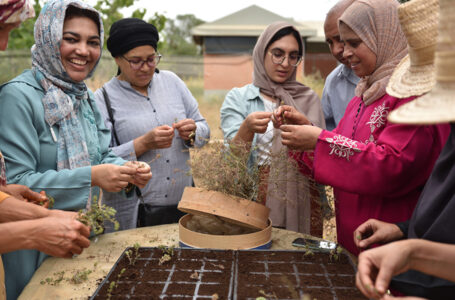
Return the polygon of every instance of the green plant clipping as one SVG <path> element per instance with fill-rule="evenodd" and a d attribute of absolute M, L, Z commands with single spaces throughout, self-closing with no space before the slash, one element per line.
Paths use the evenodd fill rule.
<path fill-rule="evenodd" d="M 111 207 L 104 204 L 99 204 L 97 196 L 93 196 L 92 201 L 92 205 L 88 211 L 80 210 L 79 213 L 78 220 L 82 223 L 86 225 L 91 227 L 96 236 L 104 232 L 104 222 L 110 222 L 114 224 L 114 229 L 117 230 L 119 229 L 119 222 L 115 219 L 116 211 L 115 209 Z"/>

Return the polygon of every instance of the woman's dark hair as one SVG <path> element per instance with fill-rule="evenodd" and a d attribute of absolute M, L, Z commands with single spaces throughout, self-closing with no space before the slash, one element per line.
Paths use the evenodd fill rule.
<path fill-rule="evenodd" d="M 65 15 L 65 21 L 69 19 L 71 19 L 75 17 L 86 17 L 92 20 L 97 25 L 98 29 L 98 33 L 100 33 L 100 18 L 98 14 L 94 11 L 77 7 L 73 5 L 69 5 L 66 10 Z"/>
<path fill-rule="evenodd" d="M 303 53 L 302 44 L 298 41 L 301 41 L 301 38 L 299 32 L 292 27 L 285 27 L 278 31 L 272 38 L 267 45 L 265 49 L 268 49 L 271 44 L 285 36 L 290 35 L 292 34 L 295 38 L 298 44 L 299 48 L 299 55 L 303 55 Z"/>

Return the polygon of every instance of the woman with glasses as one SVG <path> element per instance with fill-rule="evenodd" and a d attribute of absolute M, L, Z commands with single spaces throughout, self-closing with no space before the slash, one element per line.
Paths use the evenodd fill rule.
<path fill-rule="evenodd" d="M 356 0 L 341 16 L 338 24 L 341 37 L 344 42 L 344 56 L 357 76 L 361 78 L 355 92 L 356 96 L 348 104 L 345 115 L 333 131 L 328 131 L 313 125 L 310 117 L 300 113 L 290 106 L 282 106 L 274 114 L 275 125 L 282 130 L 281 138 L 284 145 L 293 150 L 300 150 L 293 155 L 300 165 L 302 172 L 311 173 L 317 182 L 330 185 L 334 188 L 338 242 L 350 252 L 357 255 L 359 251 L 353 240 L 353 233 L 359 225 L 371 218 L 393 223 L 405 221 L 410 218 L 420 194 L 432 170 L 434 164 L 446 141 L 450 131 L 449 125 L 414 126 L 389 123 L 387 117 L 390 111 L 412 100 L 414 97 L 399 99 L 386 93 L 386 87 L 395 68 L 407 53 L 406 38 L 400 26 L 397 9 L 400 4 L 394 0 Z M 366 237 L 358 236 L 359 240 Z"/>
<path fill-rule="evenodd" d="M 253 60 L 254 70 L 252 83 L 240 88 L 234 88 L 227 94 L 221 109 L 221 125 L 225 139 L 244 148 L 250 153 L 249 164 L 251 168 L 258 167 L 262 178 L 259 187 L 258 201 L 264 203 L 271 208 L 272 225 L 300 232 L 310 233 L 310 213 L 311 209 L 310 196 L 316 191 L 311 183 L 292 167 L 286 164 L 286 149 L 281 144 L 279 130 L 274 130 L 271 120 L 273 110 L 281 104 L 286 104 L 309 116 L 313 123 L 323 127 L 325 124 L 320 102 L 318 97 L 311 89 L 296 81 L 297 66 L 302 62 L 303 44 L 299 32 L 290 24 L 283 22 L 277 22 L 268 26 L 258 39 L 253 52 Z"/>
<path fill-rule="evenodd" d="M 118 74 L 95 93 L 97 103 L 101 111 L 107 126 L 112 131 L 111 149 L 118 155 L 127 160 L 139 159 L 149 163 L 153 171 L 153 178 L 145 188 L 135 190 L 136 201 L 127 201 L 119 195 L 111 193 L 104 193 L 103 201 L 117 210 L 116 218 L 120 223 L 120 228 L 124 229 L 177 222 L 182 213 L 176 209 L 185 187 L 192 185 L 192 178 L 188 173 L 189 148 L 203 146 L 210 138 L 210 131 L 206 121 L 199 112 L 198 103 L 181 79 L 171 72 L 158 70 L 157 66 L 161 57 L 157 47 L 159 36 L 155 26 L 137 18 L 128 18 L 117 21 L 112 25 L 107 43 L 107 47 L 118 66 Z M 146 203 L 141 205 L 138 223 L 138 209 L 140 202 Z"/>

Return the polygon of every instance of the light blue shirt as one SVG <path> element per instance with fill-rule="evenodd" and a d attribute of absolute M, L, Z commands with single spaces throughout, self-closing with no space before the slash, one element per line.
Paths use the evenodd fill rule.
<path fill-rule="evenodd" d="M 352 70 L 343 64 L 340 64 L 330 73 L 326 79 L 322 99 L 322 103 L 323 111 L 326 123 L 326 128 L 331 131 L 337 127 L 344 114 L 348 104 L 355 94 L 355 89 L 359 79 Z"/>
<path fill-rule="evenodd" d="M 210 137 L 210 131 L 207 123 L 199 111 L 197 102 L 182 80 L 172 72 L 160 70 L 159 74 L 155 73 L 148 87 L 148 96 L 145 96 L 132 88 L 129 82 L 119 80 L 115 77 L 104 85 L 111 103 L 116 132 L 121 145 L 117 145 L 113 136 L 110 144 L 114 153 L 127 160 L 138 160 L 150 163 L 153 177 L 141 191 L 144 201 L 154 206 L 164 206 L 175 205 L 180 201 L 184 188 L 192 185 L 192 178 L 189 174 L 189 167 L 187 162 L 190 158 L 189 151 L 190 144 L 183 141 L 176 130 L 171 147 L 163 149 L 154 149 L 146 152 L 136 159 L 133 141 L 136 138 L 161 125 L 170 125 L 184 119 L 193 119 L 197 125 L 194 147 L 201 147 L 206 144 Z M 119 194 L 104 192 L 102 201 L 118 210 L 117 219 L 120 224 L 120 229 L 136 228 L 138 198 L 136 196 L 134 201 L 127 200 Z M 96 101 L 107 127 L 112 130 L 112 123 L 109 117 L 102 90 L 98 89 L 95 93 Z"/>
<path fill-rule="evenodd" d="M 224 139 L 228 141 L 235 137 L 241 125 L 248 115 L 254 112 L 265 110 L 264 101 L 260 95 L 260 89 L 252 84 L 248 84 L 240 88 L 234 88 L 228 92 L 223 103 L 220 111 L 221 117 L 221 128 L 223 132 Z M 257 155 L 256 144 L 258 135 L 255 133 L 253 140 L 251 150 L 252 148 L 249 164 L 252 165 Z"/>
<path fill-rule="evenodd" d="M 36 191 L 44 190 L 55 199 L 54 208 L 59 209 L 77 211 L 86 207 L 90 192 L 94 195 L 99 193 L 99 188 L 91 188 L 91 166 L 57 171 L 57 144 L 53 139 L 49 126 L 45 121 L 42 100 L 44 91 L 30 70 L 26 71 L 0 88 L 0 147 L 5 158 L 8 182 L 25 185 Z M 91 106 L 88 101 L 82 101 L 76 113 L 78 118 L 81 123 L 92 165 L 107 163 L 121 165 L 126 162 L 109 151 L 110 132 L 104 125 L 103 121 L 94 101 L 93 93 L 89 92 Z M 8 299 L 16 299 L 20 293 L 47 255 L 35 250 L 21 250 L 8 253 L 2 255 L 5 269 L 5 282 Z M 54 124 L 53 129 L 57 137 L 59 130 L 59 126 Z"/>

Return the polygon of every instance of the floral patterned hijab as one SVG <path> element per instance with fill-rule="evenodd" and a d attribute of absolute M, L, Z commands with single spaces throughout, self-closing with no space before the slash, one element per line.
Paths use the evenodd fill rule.
<path fill-rule="evenodd" d="M 83 9 L 93 11 L 100 15 L 94 8 L 79 0 L 50 0 L 44 6 L 35 24 L 34 34 L 35 38 L 35 44 L 32 48 L 32 69 L 37 80 L 46 91 L 42 101 L 45 113 L 45 119 L 50 128 L 54 141 L 58 142 L 57 163 L 57 170 L 87 166 L 91 164 L 86 142 L 83 135 L 83 130 L 76 113 L 82 101 L 88 101 L 88 91 L 84 82 L 75 82 L 68 75 L 61 61 L 60 47 L 62 39 L 66 8 L 71 5 Z M 103 41 L 103 27 L 101 17 L 99 21 L 100 40 Z M 56 137 L 52 128 L 55 123 L 59 126 L 59 137 Z M 92 76 L 99 59 L 94 68 L 87 77 Z M 100 44 L 101 50 L 104 45 Z"/>
<path fill-rule="evenodd" d="M 361 97 L 367 106 L 386 94 L 386 87 L 391 76 L 395 68 L 401 60 L 407 53 L 407 41 L 399 23 L 398 12 L 399 3 L 395 0 L 357 0 L 347 8 L 340 18 L 338 23 L 343 23 L 351 28 L 377 57 L 376 66 L 374 71 L 371 75 L 361 78 L 356 89 L 356 96 Z"/>
<path fill-rule="evenodd" d="M 0 23 L 13 23 L 22 22 L 29 18 L 34 17 L 35 13 L 32 4 L 30 0 L 0 0 Z"/>

